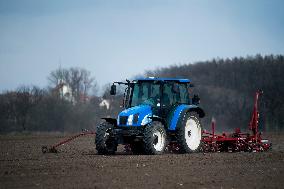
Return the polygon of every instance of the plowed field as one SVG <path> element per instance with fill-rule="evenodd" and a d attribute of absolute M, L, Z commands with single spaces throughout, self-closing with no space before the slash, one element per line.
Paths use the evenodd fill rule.
<path fill-rule="evenodd" d="M 143 155 L 133 155 L 122 152 L 124 148 L 120 146 L 119 151 L 116 155 L 110 156 L 97 155 L 94 144 L 94 137 L 91 136 L 80 138 L 59 148 L 59 152 L 55 154 L 48 153 L 44 155 L 41 151 L 41 145 L 50 145 L 64 138 L 62 136 L 54 135 L 4 136 L 0 136 L 0 188 L 148 188 L 146 189 L 155 188 L 284 188 L 284 134 L 271 134 L 266 136 L 273 142 L 273 148 L 271 151 L 259 153 L 223 153 L 167 154 L 155 156 Z"/>

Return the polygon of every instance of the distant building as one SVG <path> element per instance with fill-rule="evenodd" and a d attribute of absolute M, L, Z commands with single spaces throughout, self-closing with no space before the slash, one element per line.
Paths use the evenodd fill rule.
<path fill-rule="evenodd" d="M 99 106 L 103 108 L 104 106 L 108 111 L 110 108 L 110 101 L 105 99 L 102 99 L 99 105 Z"/>
<path fill-rule="evenodd" d="M 75 99 L 72 93 L 72 90 L 70 86 L 66 83 L 61 80 L 57 83 L 59 84 L 54 88 L 54 91 L 56 91 L 60 98 L 74 103 L 75 101 Z"/>

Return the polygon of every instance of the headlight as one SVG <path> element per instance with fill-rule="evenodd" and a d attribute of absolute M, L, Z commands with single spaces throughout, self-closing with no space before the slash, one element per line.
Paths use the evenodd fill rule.
<path fill-rule="evenodd" d="M 130 115 L 127 120 L 127 125 L 132 125 L 133 123 L 133 115 Z"/>
<path fill-rule="evenodd" d="M 133 114 L 128 117 L 127 121 L 127 125 L 131 125 L 130 126 L 134 124 L 137 124 L 138 123 L 139 113 L 135 114 L 133 116 Z"/>

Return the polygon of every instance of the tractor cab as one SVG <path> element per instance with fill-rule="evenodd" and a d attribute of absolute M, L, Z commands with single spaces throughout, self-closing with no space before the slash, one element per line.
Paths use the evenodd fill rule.
<path fill-rule="evenodd" d="M 121 112 L 118 116 L 117 126 L 143 126 L 151 121 L 150 116 L 160 117 L 162 120 L 166 120 L 170 115 L 174 109 L 180 105 L 197 105 L 199 102 L 199 97 L 195 94 L 193 99 L 189 97 L 189 88 L 193 87 L 193 84 L 187 79 L 156 78 L 147 78 L 143 79 L 138 79 L 131 82 L 125 83 L 121 83 L 128 85 L 124 97 L 124 104 L 125 110 Z M 115 94 L 113 86 L 110 94 Z M 147 115 L 147 118 L 144 117 Z"/>

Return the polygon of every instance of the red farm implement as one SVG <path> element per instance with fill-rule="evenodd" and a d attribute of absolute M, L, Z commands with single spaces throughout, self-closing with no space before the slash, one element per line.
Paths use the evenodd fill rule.
<path fill-rule="evenodd" d="M 263 91 L 259 91 L 255 93 L 254 106 L 252 116 L 250 121 L 249 126 L 250 133 L 242 133 L 240 128 L 236 128 L 234 132 L 230 134 L 226 133 L 219 135 L 215 133 L 215 120 L 213 119 L 211 124 L 212 132 L 209 132 L 203 129 L 202 143 L 203 141 L 202 150 L 204 152 L 238 152 L 242 151 L 247 152 L 259 152 L 268 150 L 271 146 L 268 140 L 262 138 L 258 128 L 259 126 L 259 117 L 258 104 L 259 98 Z"/>
<path fill-rule="evenodd" d="M 88 135 L 95 135 L 96 133 L 92 131 L 82 131 L 82 132 L 76 135 L 72 136 L 57 143 L 49 147 L 47 146 L 42 146 L 42 152 L 45 153 L 55 153 L 59 152 L 57 150 L 58 147 L 67 143 L 79 137 L 85 136 Z"/>

